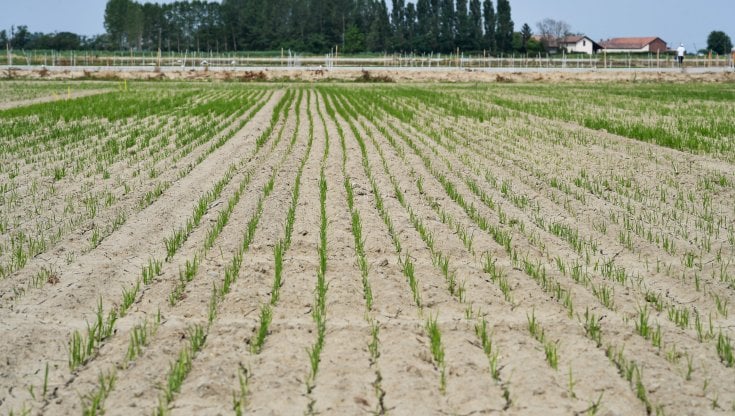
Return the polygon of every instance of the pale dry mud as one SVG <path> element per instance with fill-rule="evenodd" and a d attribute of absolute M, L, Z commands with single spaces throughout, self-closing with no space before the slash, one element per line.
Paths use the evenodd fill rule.
<path fill-rule="evenodd" d="M 0 309 L 3 333 L 12 334 L 0 351 L 2 412 L 27 406 L 35 413 L 68 414 L 81 412 L 87 396 L 98 390 L 98 375 L 115 373 L 118 381 L 102 403 L 106 414 L 152 414 L 160 406 L 172 414 L 234 414 L 234 399 L 245 414 L 584 414 L 591 410 L 603 415 L 727 413 L 733 407 L 735 370 L 720 359 L 716 350 L 718 332 L 733 338 L 732 318 L 718 311 L 717 302 L 735 302 L 730 286 L 710 274 L 715 269 L 714 252 L 703 257 L 698 284 L 691 277 L 697 268 L 682 264 L 682 255 L 701 246 L 701 239 L 685 238 L 703 231 L 696 225 L 704 175 L 734 175 L 731 165 L 716 159 L 679 152 L 566 123 L 525 115 L 484 120 L 452 117 L 444 108 L 427 106 L 410 122 L 370 104 L 365 95 L 350 89 L 295 86 L 293 98 L 258 153 L 248 159 L 287 87 L 278 87 L 268 103 L 242 131 L 104 241 L 64 270 L 64 284 L 37 289 L 18 299 L 12 310 Z M 66 364 L 66 342 L 73 329 L 83 329 L 100 295 L 107 307 L 119 299 L 121 285 L 132 285 L 150 256 L 164 258 L 163 238 L 185 221 L 198 197 L 219 178 L 224 166 L 241 160 L 237 173 L 154 284 L 144 288 L 130 312 L 117 322 L 117 331 L 88 363 L 71 373 Z M 326 332 L 315 375 L 307 352 L 318 340 L 315 318 L 320 222 L 320 173 L 326 178 L 327 255 Z M 274 274 L 274 246 L 285 237 L 287 213 L 302 160 L 303 166 L 291 245 L 284 254 L 282 284 L 262 350 L 253 350 L 262 307 L 272 302 Z M 232 289 L 219 300 L 212 317 L 210 301 L 242 239 L 271 175 L 275 182 Z M 188 342 L 193 324 L 205 328 L 207 338 L 170 402 L 162 399 L 173 364 Z M 351 180 L 355 212 L 360 216 L 373 304 L 369 310 L 358 263 L 344 180 Z M 631 246 L 617 237 L 628 230 L 621 218 L 632 211 L 649 216 L 648 228 L 671 238 L 677 247 L 671 254 L 658 244 L 634 233 Z M 247 173 L 253 175 L 220 235 L 205 253 L 201 248 L 210 229 Z M 153 320 L 159 311 L 163 319 L 140 356 L 125 360 L 132 326 Z M 666 316 L 671 307 L 702 314 L 706 333 L 711 315 L 714 335 L 700 340 L 693 322 L 680 327 Z M 186 261 L 200 255 L 199 271 L 174 305 L 168 301 Z M 709 203 L 721 218 L 732 219 L 732 187 L 716 188 Z M 33 401 L 27 386 L 41 386 L 45 362 L 51 362 L 50 397 Z M 584 248 L 579 250 L 547 227 L 553 222 L 576 229 Z M 649 310 L 648 323 L 662 335 L 660 347 L 637 330 L 641 308 Z M 427 323 L 435 319 L 441 334 L 442 363 L 433 355 Z M 608 179 L 610 187 L 591 193 L 577 180 L 582 169 L 588 177 Z M 600 264 L 612 260 L 629 275 L 624 283 L 602 273 Z M 416 269 L 418 303 L 403 271 L 407 257 Z M 422 108 L 418 101 L 403 96 L 386 98 L 394 108 Z M 494 355 L 488 356 L 476 329 L 485 320 Z M 593 313 L 602 330 L 599 342 L 591 334 L 584 314 Z M 689 203 L 675 205 L 673 196 L 684 189 L 699 190 Z M 712 245 L 726 247 L 728 226 L 723 219 Z M 497 241 L 487 224 L 512 236 L 509 250 Z M 677 216 L 658 223 L 650 215 L 668 205 Z M 624 192 L 635 187 L 645 196 L 668 193 L 662 204 Z M 488 255 L 496 263 L 507 286 L 485 269 Z M 446 257 L 456 285 L 449 284 L 436 256 Z M 543 338 L 528 331 L 532 318 L 543 330 Z M 631 187 L 616 186 L 616 177 L 630 178 Z M 610 288 L 610 303 L 603 302 L 599 289 Z M 533 267 L 543 267 L 545 283 L 532 273 Z M 549 346 L 558 354 L 553 364 L 548 356 Z M 586 279 L 571 273 L 577 263 Z M 566 186 L 550 186 L 551 177 Z"/>
<path fill-rule="evenodd" d="M 191 235 L 182 249 L 182 255 L 189 261 L 195 256 L 199 256 L 199 270 L 194 280 L 188 284 L 182 300 L 174 305 L 169 304 L 168 299 L 177 279 L 177 272 L 183 268 L 184 260 L 176 261 L 163 274 L 163 282 L 147 292 L 143 303 L 139 303 L 128 322 L 127 328 L 121 328 L 122 335 L 110 341 L 101 352 L 101 356 L 81 372 L 75 382 L 90 392 L 95 389 L 96 375 L 120 368 L 117 374 L 121 379 L 109 398 L 110 403 L 118 403 L 109 412 L 127 414 L 138 412 L 154 407 L 159 395 L 159 387 L 162 382 L 161 377 L 179 352 L 182 340 L 187 338 L 189 329 L 192 324 L 205 324 L 209 298 L 213 285 L 217 284 L 228 259 L 226 255 L 233 251 L 240 241 L 240 232 L 254 208 L 256 201 L 248 198 L 242 198 L 230 214 L 231 219 L 210 250 L 203 256 L 197 247 L 201 247 L 206 231 L 215 220 L 216 212 L 208 213 L 203 220 L 205 225 Z M 127 335 L 132 325 L 146 321 L 152 326 L 153 317 L 159 312 L 162 316 L 162 322 L 153 335 L 154 344 L 144 350 L 143 356 L 129 364 L 125 357 L 128 341 Z M 249 159 L 245 169 L 252 178 L 243 192 L 256 192 L 265 182 L 277 158 L 272 151 L 263 151 Z M 228 186 L 213 206 L 226 206 L 237 186 Z M 77 406 L 77 400 L 67 400 L 64 406 Z M 241 179 L 238 174 L 233 182 L 237 183 Z M 258 127 L 253 133 L 257 136 Z M 131 400 L 130 395 L 137 399 Z"/>
<path fill-rule="evenodd" d="M 357 267 L 357 259 L 351 225 L 351 214 L 348 206 L 341 161 L 353 154 L 349 149 L 343 151 L 340 137 L 336 132 L 334 121 L 328 116 L 322 95 L 317 123 L 319 135 L 329 138 L 329 154 L 323 165 L 329 191 L 326 202 L 326 215 L 328 219 L 327 239 L 329 252 L 326 279 L 329 285 L 327 297 L 327 316 L 326 343 L 322 353 L 324 357 L 320 365 L 310 398 L 316 402 L 312 406 L 317 413 L 355 414 L 380 410 L 379 387 L 376 383 L 375 363 L 371 361 L 368 345 L 370 341 L 370 330 L 366 321 L 365 296 Z M 351 357 L 345 361 L 339 357 Z"/>

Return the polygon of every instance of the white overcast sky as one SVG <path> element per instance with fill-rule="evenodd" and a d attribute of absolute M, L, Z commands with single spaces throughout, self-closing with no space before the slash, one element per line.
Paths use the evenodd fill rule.
<path fill-rule="evenodd" d="M 644 36 L 659 36 L 672 46 L 682 43 L 691 51 L 705 47 L 707 35 L 713 30 L 722 30 L 735 40 L 735 0 L 514 0 L 510 0 L 515 27 L 518 31 L 523 23 L 528 23 L 535 32 L 537 22 L 547 17 L 567 21 L 575 32 L 583 33 L 595 40 L 613 37 Z M 0 0 L 0 29 L 10 30 L 11 25 L 27 25 L 31 31 L 51 32 L 58 31 L 69 31 L 86 35 L 104 33 L 103 16 L 106 0 Z M 393 1 L 387 0 L 389 7 Z"/>

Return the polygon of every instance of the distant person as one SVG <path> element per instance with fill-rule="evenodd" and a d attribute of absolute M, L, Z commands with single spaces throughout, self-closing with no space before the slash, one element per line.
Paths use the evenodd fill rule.
<path fill-rule="evenodd" d="M 681 43 L 679 47 L 677 49 L 677 59 L 679 66 L 683 66 L 684 56 L 686 52 L 686 50 L 683 43 Z"/>

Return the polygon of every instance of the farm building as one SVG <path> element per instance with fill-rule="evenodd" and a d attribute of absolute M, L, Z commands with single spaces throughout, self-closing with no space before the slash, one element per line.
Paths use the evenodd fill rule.
<path fill-rule="evenodd" d="M 658 37 L 628 37 L 624 38 L 614 38 L 599 42 L 607 53 L 633 52 L 666 52 L 668 49 L 666 42 Z"/>
<path fill-rule="evenodd" d="M 585 35 L 571 35 L 558 39 L 540 36 L 533 36 L 534 39 L 544 44 L 549 52 L 554 53 L 559 53 L 563 51 L 567 53 L 581 53 L 592 54 L 602 49 L 601 45 Z"/>
<path fill-rule="evenodd" d="M 562 47 L 566 48 L 567 53 L 581 53 L 592 54 L 597 52 L 602 49 L 601 45 L 590 38 L 586 36 L 568 36 L 561 40 Z"/>

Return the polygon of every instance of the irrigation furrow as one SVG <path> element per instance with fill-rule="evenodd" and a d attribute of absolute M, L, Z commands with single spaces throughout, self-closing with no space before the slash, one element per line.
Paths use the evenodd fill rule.
<path fill-rule="evenodd" d="M 27 106 L 41 103 L 72 99 L 80 98 L 93 95 L 109 93 L 112 91 L 105 89 L 101 89 L 97 90 L 90 90 L 71 93 L 64 95 L 55 94 L 43 97 L 31 98 L 21 100 L 7 101 L 0 102 L 0 110 L 8 109 Z"/>
<path fill-rule="evenodd" d="M 561 352 L 558 359 L 563 362 L 564 360 L 564 350 L 569 348 L 570 344 L 574 345 L 568 340 L 560 345 L 557 337 L 557 341 L 549 340 L 549 334 L 537 329 L 532 329 L 531 324 L 532 320 L 535 326 L 537 326 L 537 318 L 534 310 L 525 312 L 528 318 L 529 324 L 529 328 L 533 333 L 535 338 L 543 343 L 544 347 L 547 351 L 547 360 L 551 366 L 557 367 L 556 360 L 556 354 L 549 356 L 549 348 L 552 348 L 552 352 L 559 348 Z M 577 351 L 568 355 L 570 356 L 576 357 L 581 352 Z M 533 302 L 536 304 L 542 304 L 540 299 Z M 560 322 L 555 322 L 554 326 L 558 326 Z M 531 290 L 531 295 L 535 292 L 538 293 L 534 290 Z M 597 375 L 592 375 L 593 380 Z M 564 315 L 564 311 L 560 311 Z M 553 360 L 554 364 L 552 364 L 552 356 Z M 570 332 L 568 330 L 564 332 Z M 582 366 L 584 369 L 586 366 Z M 618 403 L 619 408 L 620 403 Z"/>
<path fill-rule="evenodd" d="M 730 209 L 731 192 L 712 192 L 714 185 L 721 183 L 726 187 L 730 187 L 724 166 L 703 158 L 660 149 L 650 145 L 632 143 L 628 140 L 611 135 L 597 136 L 582 128 L 552 121 L 542 123 L 543 127 L 528 133 L 542 143 L 550 136 L 555 138 L 559 131 L 577 132 L 572 135 L 582 143 L 597 144 L 580 150 L 603 162 L 587 166 L 583 178 L 572 178 L 576 186 L 585 186 L 584 190 L 629 209 L 631 202 L 634 207 L 642 205 L 641 215 L 647 223 L 653 222 L 654 227 L 660 221 L 664 232 L 672 232 L 681 237 L 678 247 L 688 247 L 696 242 L 694 253 L 699 253 L 703 245 L 710 247 L 712 233 L 717 236 L 733 234 L 726 215 Z M 528 169 L 535 170 L 532 160 L 538 164 L 539 156 L 535 149 L 526 148 L 511 149 L 504 157 L 510 160 L 518 159 Z M 577 172 L 576 160 L 569 156 L 572 152 L 556 155 L 555 163 L 561 165 L 563 171 Z M 703 241 L 690 241 L 687 216 L 693 215 L 692 222 L 708 234 L 701 237 Z M 660 183 L 647 181 L 644 177 L 658 177 L 663 179 Z M 693 192 L 682 184 L 696 184 L 697 192 Z M 538 118 L 528 116 L 530 124 L 537 122 Z M 648 173 L 642 178 L 638 177 L 639 173 Z M 541 153 L 543 158 L 548 157 L 548 153 Z M 644 160 L 652 163 L 640 163 Z M 564 164 L 570 168 L 563 169 Z"/>

